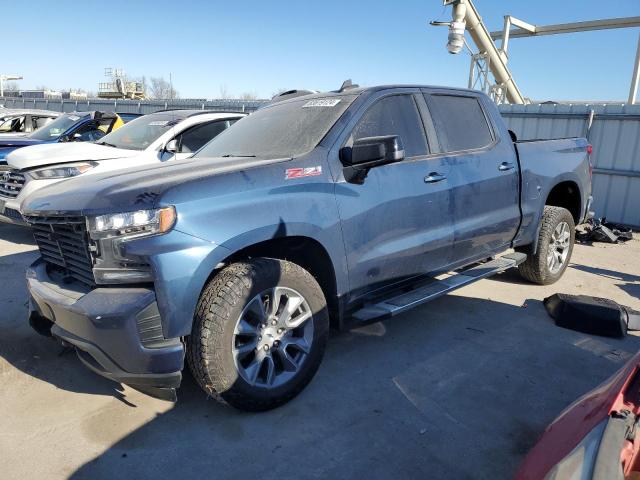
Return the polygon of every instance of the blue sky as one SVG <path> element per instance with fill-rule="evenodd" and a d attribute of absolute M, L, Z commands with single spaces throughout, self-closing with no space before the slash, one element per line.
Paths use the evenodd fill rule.
<path fill-rule="evenodd" d="M 103 76 L 103 67 L 123 67 L 130 76 L 171 76 L 182 97 L 219 98 L 222 85 L 234 96 L 248 91 L 264 98 L 283 88 L 336 89 L 346 77 L 361 85 L 396 83 L 417 83 L 466 87 L 470 59 L 466 54 L 450 55 L 445 50 L 447 29 L 427 26 L 430 19 L 450 20 L 450 8 L 444 9 L 440 0 L 352 1 L 299 2 L 285 1 L 130 1 L 87 2 L 31 0 L 27 2 L 8 2 L 2 7 L 4 48 L 0 60 L 0 73 L 22 73 L 21 89 L 43 85 L 57 89 L 77 87 L 95 91 Z M 639 28 L 511 40 L 510 45 L 510 66 L 524 95 L 536 99 L 559 99 L 622 100 L 627 98 Z M 543 24 L 640 15 L 640 0 L 510 0 L 476 0 L 476 5 L 491 31 L 502 28 L 502 16 L 508 13 L 535 24 Z"/>

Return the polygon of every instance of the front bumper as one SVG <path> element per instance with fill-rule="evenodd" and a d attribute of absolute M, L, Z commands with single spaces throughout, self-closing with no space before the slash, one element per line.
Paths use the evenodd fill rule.
<path fill-rule="evenodd" d="M 175 400 L 175 390 L 181 383 L 181 372 L 184 366 L 184 346 L 180 338 L 166 339 L 162 337 L 162 329 L 154 289 L 137 287 L 123 288 L 96 288 L 92 290 L 77 283 L 66 284 L 48 273 L 45 262 L 38 260 L 27 269 L 27 281 L 30 300 L 30 321 L 34 326 L 44 318 L 52 323 L 50 332 L 53 336 L 74 347 L 81 361 L 93 371 L 114 381 L 126 384 L 149 395 L 169 400 Z"/>

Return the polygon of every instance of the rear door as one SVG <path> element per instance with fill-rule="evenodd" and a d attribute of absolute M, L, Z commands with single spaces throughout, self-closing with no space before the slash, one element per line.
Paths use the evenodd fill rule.
<path fill-rule="evenodd" d="M 373 136 L 398 135 L 404 145 L 405 157 L 403 161 L 371 169 L 362 185 L 346 182 L 341 174 L 337 180 L 336 193 L 348 262 L 350 289 L 356 296 L 381 286 L 441 268 L 448 263 L 453 236 L 448 187 L 445 179 L 448 172 L 446 158 L 432 157 L 420 112 L 427 109 L 418 89 L 414 92 L 398 93 L 379 92 L 358 112 L 347 127 L 346 139 L 340 141 L 338 146 L 351 146 L 356 139 Z M 431 174 L 443 176 L 441 180 L 428 183 L 425 179 Z"/>
<path fill-rule="evenodd" d="M 445 91 L 430 91 L 424 93 L 432 112 L 439 143 L 451 166 L 448 182 L 451 193 L 454 232 L 452 262 L 457 265 L 488 257 L 508 247 L 515 235 L 520 221 L 518 167 L 513 146 L 509 139 L 498 137 L 497 129 L 487 112 L 486 98 L 469 92 Z"/>

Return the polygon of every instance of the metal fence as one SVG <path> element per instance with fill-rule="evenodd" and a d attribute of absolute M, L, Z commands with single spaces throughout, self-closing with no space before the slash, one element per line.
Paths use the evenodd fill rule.
<path fill-rule="evenodd" d="M 594 167 L 593 190 L 595 212 L 597 217 L 605 217 L 609 220 L 640 228 L 640 105 L 544 105 L 501 105 L 500 110 L 509 128 L 515 132 L 519 139 L 541 139 L 576 136 L 585 136 L 593 146 L 592 160 Z"/>
<path fill-rule="evenodd" d="M 9 97 L 0 97 L 0 104 L 8 108 L 18 108 L 43 109 L 63 112 L 101 110 L 106 111 L 113 111 L 117 113 L 135 113 L 148 114 L 159 110 L 174 109 L 194 109 L 241 112 L 251 112 L 268 102 L 264 100 L 238 100 L 234 99 L 200 100 L 179 99 L 171 100 L 123 100 L 91 99 L 87 100 L 16 98 Z"/>

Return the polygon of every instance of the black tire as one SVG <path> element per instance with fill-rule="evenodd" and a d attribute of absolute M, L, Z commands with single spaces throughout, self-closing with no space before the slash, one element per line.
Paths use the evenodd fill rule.
<path fill-rule="evenodd" d="M 263 411 L 277 407 L 289 401 L 302 391 L 314 376 L 321 362 L 329 336 L 329 318 L 325 298 L 321 288 L 311 274 L 296 264 L 287 261 L 264 258 L 259 258 L 229 265 L 212 278 L 203 290 L 197 307 L 191 336 L 187 342 L 187 360 L 194 377 L 202 389 L 211 396 L 238 409 L 249 411 Z M 305 323 L 312 322 L 312 341 L 309 349 L 295 374 L 284 383 L 271 388 L 253 385 L 243 378 L 233 349 L 237 338 L 235 331 L 238 322 L 246 307 L 262 292 L 276 287 L 293 289 L 305 299 L 312 315 Z M 258 352 L 262 345 L 251 352 Z"/>
<path fill-rule="evenodd" d="M 541 222 L 541 226 L 538 238 L 538 245 L 536 253 L 531 253 L 531 247 L 527 247 L 519 250 L 527 253 L 527 260 L 519 265 L 519 273 L 523 278 L 536 284 L 545 285 L 553 284 L 562 277 L 569 263 L 573 250 L 575 239 L 575 226 L 572 214 L 566 208 L 551 206 L 545 206 Z M 563 221 L 568 224 L 570 236 L 569 239 L 568 252 L 566 258 L 557 271 L 552 271 L 548 262 L 548 255 L 553 241 L 552 237 L 557 228 Z"/>

